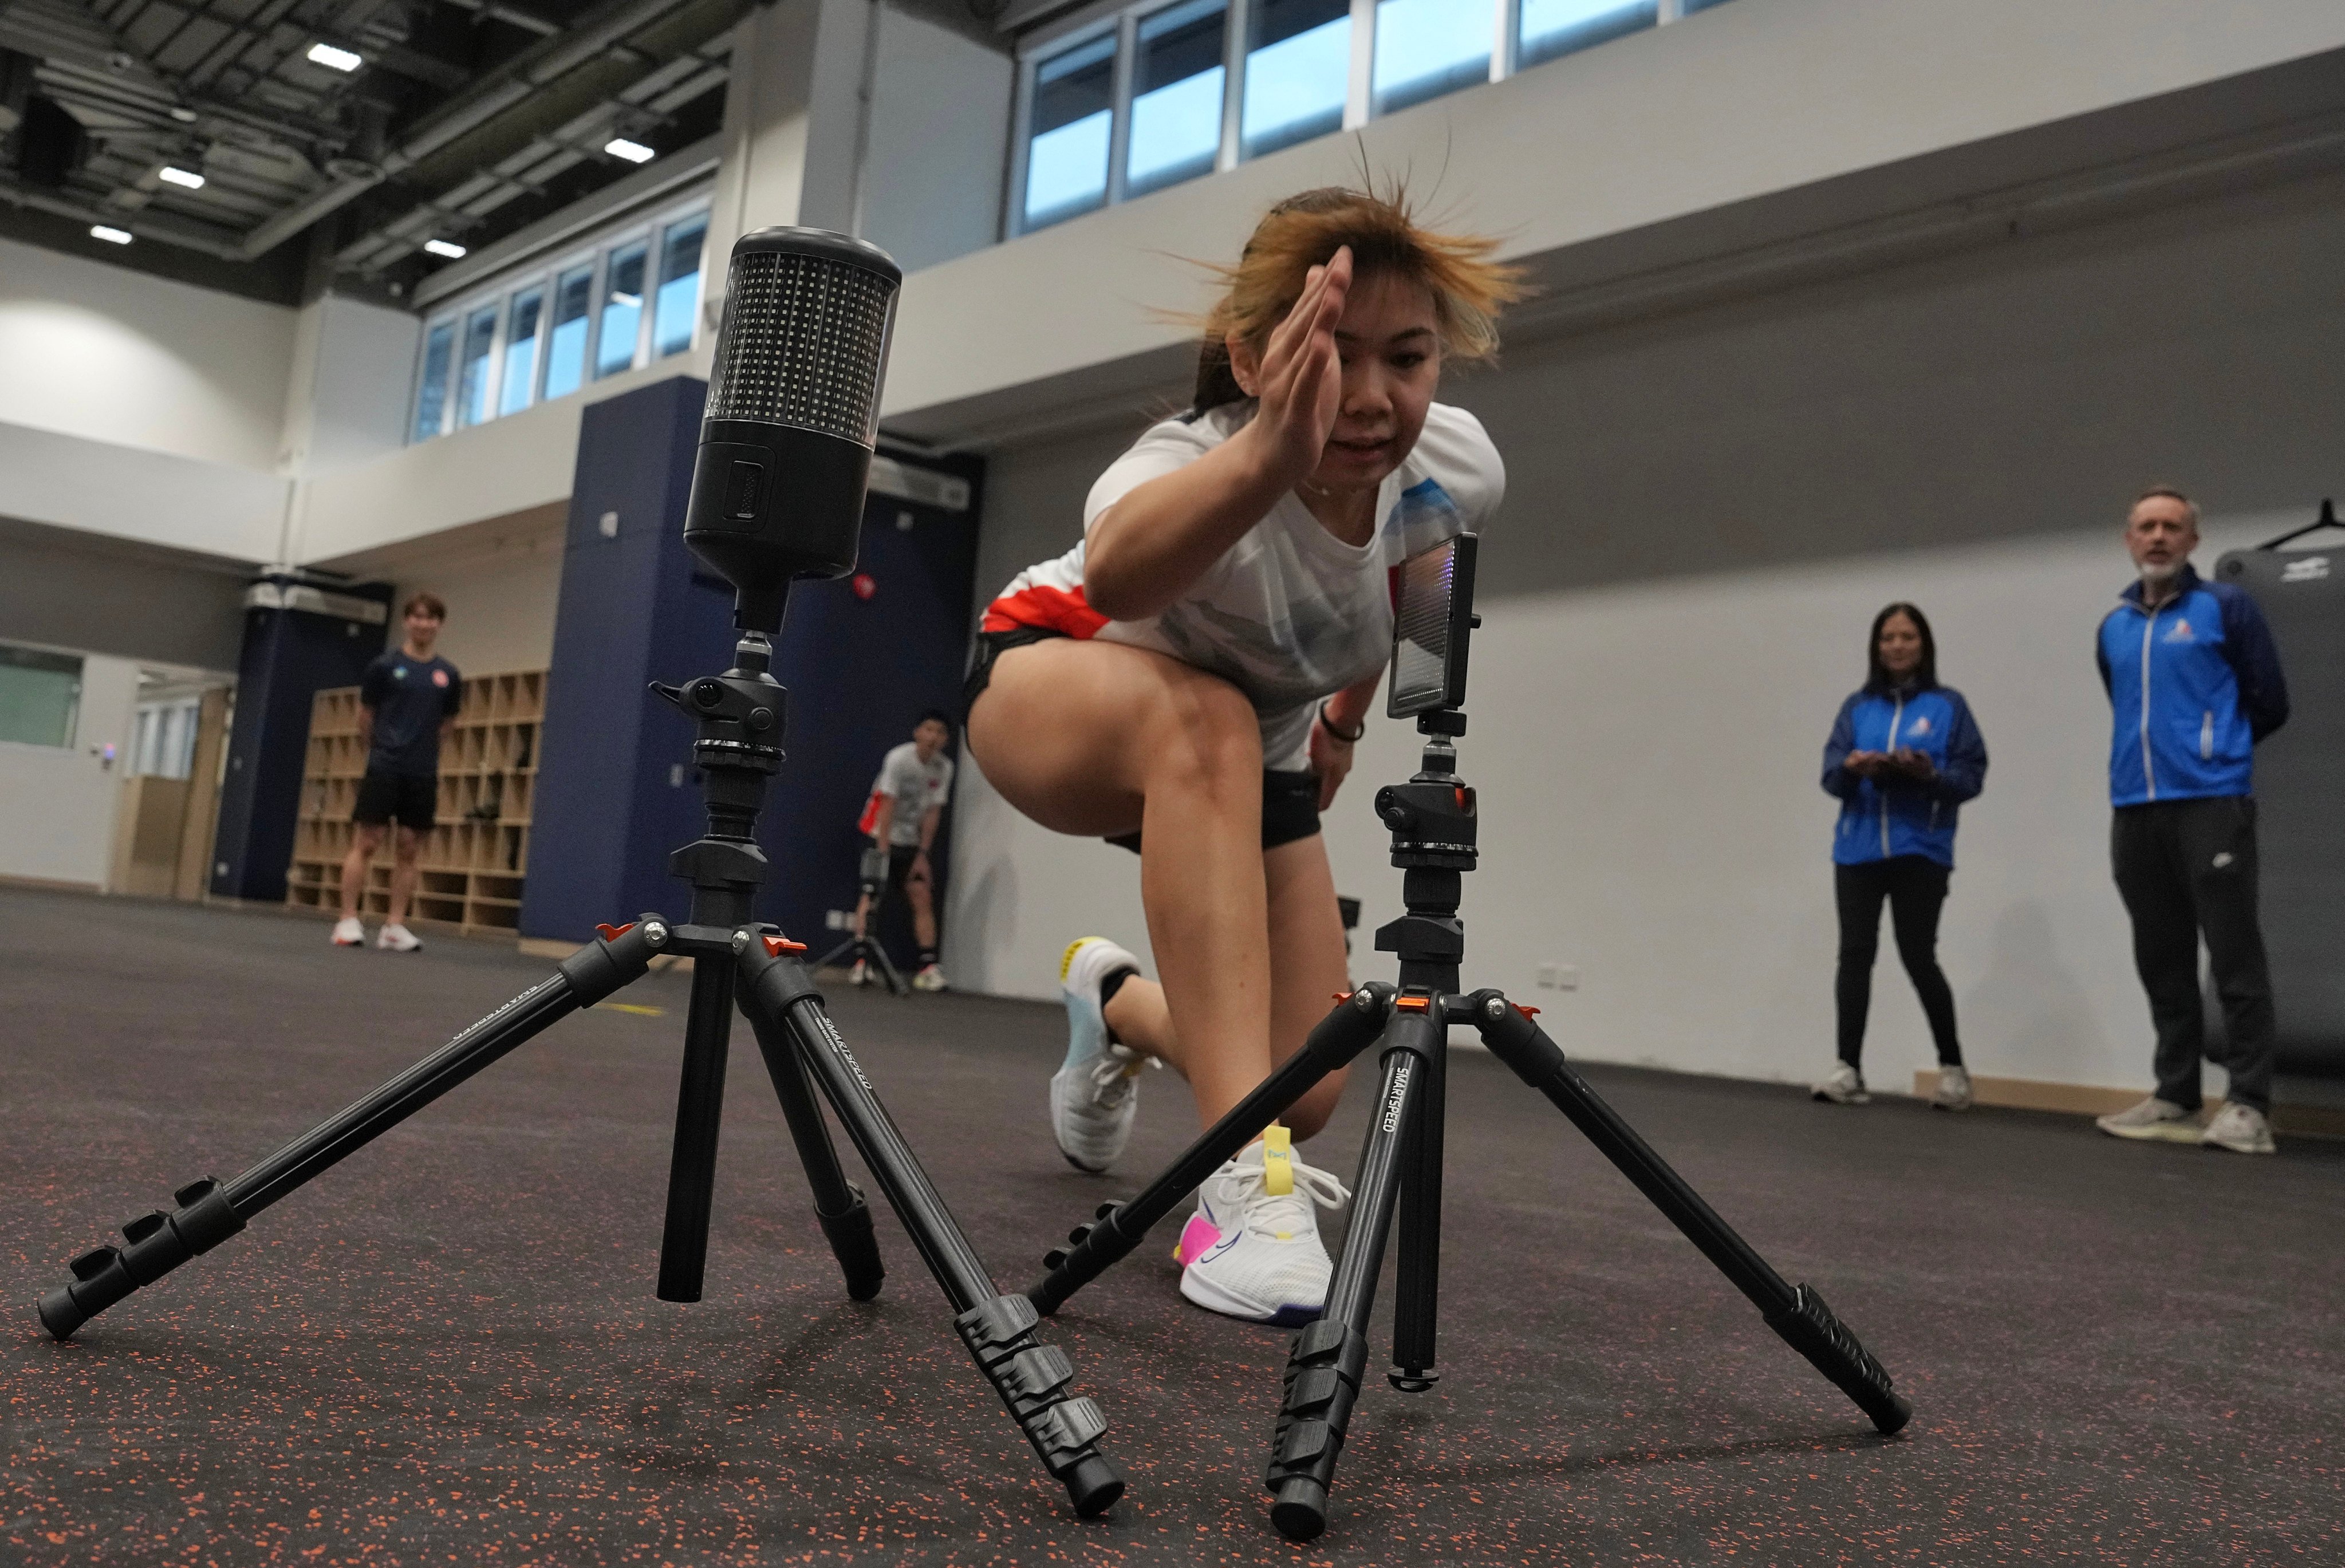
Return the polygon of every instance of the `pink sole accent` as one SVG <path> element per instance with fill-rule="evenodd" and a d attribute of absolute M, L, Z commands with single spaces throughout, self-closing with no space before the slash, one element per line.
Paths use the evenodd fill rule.
<path fill-rule="evenodd" d="M 1193 1215 L 1185 1225 L 1174 1251 L 1173 1257 L 1185 1267 L 1216 1245 L 1222 1237 L 1219 1229 L 1201 1215 Z"/>

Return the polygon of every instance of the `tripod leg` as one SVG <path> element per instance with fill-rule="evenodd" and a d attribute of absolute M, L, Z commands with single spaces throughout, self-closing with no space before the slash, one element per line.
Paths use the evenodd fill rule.
<path fill-rule="evenodd" d="M 126 1247 L 102 1246 L 72 1260 L 73 1282 L 41 1295 L 36 1308 L 45 1329 L 62 1341 L 90 1318 L 242 1229 L 252 1217 L 571 1013 L 601 1000 L 643 974 L 670 932 L 663 917 L 649 913 L 564 960 L 556 972 L 460 1033 L 445 1046 L 275 1152 L 228 1184 L 207 1177 L 177 1190 L 173 1212 L 154 1211 L 125 1224 Z"/>
<path fill-rule="evenodd" d="M 875 939 L 868 939 L 871 960 L 880 972 L 890 994 L 897 997 L 910 995 L 910 988 L 882 945 Z"/>
<path fill-rule="evenodd" d="M 1403 1149 L 1404 1172 L 1398 1217 L 1399 1247 L 1396 1274 L 1393 1370 L 1386 1375 L 1394 1389 L 1412 1394 L 1429 1390 L 1438 1380 L 1436 1363 L 1443 1176 L 1447 1025 L 1436 1017 L 1436 1026 Z"/>
<path fill-rule="evenodd" d="M 843 1270 L 850 1298 L 868 1301 L 879 1292 L 885 1276 L 869 1211 L 861 1192 L 846 1178 L 805 1069 L 786 1030 L 762 1011 L 746 1012 L 813 1193 L 817 1219 Z"/>
<path fill-rule="evenodd" d="M 779 954 L 780 944 L 747 932 L 741 950 L 742 1006 L 753 1020 L 785 1028 L 956 1313 L 954 1328 L 1052 1476 L 1063 1484 L 1078 1514 L 1088 1517 L 1105 1512 L 1122 1492 L 1123 1483 L 1101 1455 L 1096 1442 L 1107 1423 L 1094 1401 L 1069 1394 L 1074 1369 L 1063 1350 L 1036 1340 L 1037 1311 L 1024 1297 L 1000 1294 L 983 1263 L 945 1206 L 830 1020 L 802 963 Z"/>
<path fill-rule="evenodd" d="M 1125 1203 L 1102 1205 L 1093 1220 L 1070 1232 L 1070 1248 L 1052 1251 L 1044 1260 L 1048 1273 L 1025 1292 L 1042 1314 L 1053 1314 L 1066 1299 L 1128 1254 L 1143 1239 L 1149 1229 L 1329 1073 L 1345 1065 L 1382 1034 L 1394 993 L 1389 985 L 1371 982 L 1338 1003 L 1313 1031 L 1300 1049 L 1186 1150 L 1140 1194 Z"/>
<path fill-rule="evenodd" d="M 726 958 L 702 953 L 695 958 L 656 1294 L 662 1300 L 686 1303 L 701 1300 L 734 1000 L 734 964 Z"/>
<path fill-rule="evenodd" d="M 1298 1332 L 1291 1349 L 1265 1485 L 1275 1496 L 1272 1522 L 1284 1535 L 1297 1541 L 1314 1539 L 1325 1529 L 1329 1489 L 1364 1374 L 1368 1348 L 1365 1335 L 1386 1239 L 1406 1172 L 1407 1124 L 1423 1110 L 1419 1096 L 1430 1048 L 1439 1049 L 1443 1030 L 1420 1013 L 1395 1013 L 1388 1027 L 1376 1121 L 1362 1151 L 1345 1235 L 1335 1264 L 1322 1319 Z"/>
<path fill-rule="evenodd" d="M 1852 1399 L 1884 1434 L 1900 1431 L 1911 1418 L 1911 1406 L 1893 1390 L 1892 1379 L 1810 1286 L 1791 1287 L 1572 1069 L 1558 1046 L 1522 1012 L 1496 991 L 1481 991 L 1465 999 L 1486 1044 L 1531 1086 L 1546 1095 L 1761 1312 L 1767 1324 Z"/>

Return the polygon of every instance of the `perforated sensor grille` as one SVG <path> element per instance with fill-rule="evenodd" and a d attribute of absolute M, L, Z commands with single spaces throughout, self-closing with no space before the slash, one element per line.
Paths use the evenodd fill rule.
<path fill-rule="evenodd" d="M 750 250 L 735 257 L 704 417 L 777 423 L 825 433 L 871 446 L 876 435 L 878 393 L 895 284 L 864 269 L 819 258 Z"/>

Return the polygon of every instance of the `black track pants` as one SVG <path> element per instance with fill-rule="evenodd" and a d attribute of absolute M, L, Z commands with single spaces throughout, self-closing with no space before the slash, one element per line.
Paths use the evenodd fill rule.
<path fill-rule="evenodd" d="M 1860 1069 L 1883 902 L 1889 901 L 1898 952 L 1925 1013 L 1941 1065 L 1962 1064 L 1952 993 L 1934 955 L 1940 911 L 1949 886 L 1950 870 L 1924 856 L 1907 855 L 1854 865 L 1835 864 L 1835 887 L 1840 925 L 1840 950 L 1835 991 L 1838 1016 L 1838 1052 L 1841 1061 Z"/>
<path fill-rule="evenodd" d="M 2271 987 L 2258 913 L 2258 863 L 2255 802 L 2248 797 L 2220 797 L 2127 806 L 2113 812 L 2112 851 L 2115 880 L 2131 919 L 2137 968 L 2147 996 L 2156 1033 L 2154 1062 L 2157 1096 L 2192 1110 L 2201 1105 L 2200 1064 L 2206 1054 L 2204 1007 L 2199 981 L 2199 940 L 2203 934 L 2223 1015 L 2230 1097 L 2268 1114 L 2270 1103 L 2276 1025 Z"/>

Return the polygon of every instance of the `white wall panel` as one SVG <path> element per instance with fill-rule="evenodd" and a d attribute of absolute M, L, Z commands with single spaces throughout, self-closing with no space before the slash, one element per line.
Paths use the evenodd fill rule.
<path fill-rule="evenodd" d="M 0 239 L 0 423 L 265 473 L 276 467 L 292 356 L 297 314 L 292 311 Z"/>
<path fill-rule="evenodd" d="M 882 5 L 858 231 L 890 253 L 909 273 L 989 247 L 998 237 L 1014 76 L 1011 60 L 956 33 L 890 6 Z"/>
<path fill-rule="evenodd" d="M 115 815 L 124 775 L 137 691 L 138 666 L 124 660 L 88 655 L 85 660 L 76 736 L 72 747 L 52 748 L 0 741 L 0 803 L 5 803 L 8 824 L 0 830 L 0 876 L 98 888 L 107 878 Z M 111 743 L 117 755 L 110 767 L 93 750 Z"/>

